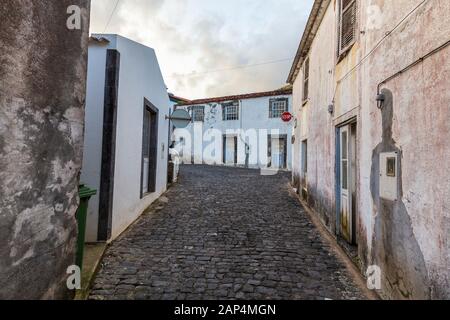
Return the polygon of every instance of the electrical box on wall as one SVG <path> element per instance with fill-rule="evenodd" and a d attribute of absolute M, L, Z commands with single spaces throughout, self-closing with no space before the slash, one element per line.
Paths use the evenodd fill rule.
<path fill-rule="evenodd" d="M 380 181 L 379 186 L 380 190 L 380 197 L 387 200 L 394 201 L 398 201 L 398 188 L 399 166 L 398 152 L 393 152 L 389 153 L 380 153 Z"/>

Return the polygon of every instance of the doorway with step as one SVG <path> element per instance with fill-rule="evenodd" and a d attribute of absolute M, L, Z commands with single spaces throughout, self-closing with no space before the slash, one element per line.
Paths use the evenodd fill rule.
<path fill-rule="evenodd" d="M 237 165 L 238 159 L 238 140 L 237 136 L 230 136 L 224 135 L 223 138 L 223 161 L 224 165 L 230 166 L 234 166 Z"/>
<path fill-rule="evenodd" d="M 287 169 L 287 135 L 281 135 L 277 136 L 273 135 L 268 135 L 268 167 L 274 169 Z"/>
<path fill-rule="evenodd" d="M 357 226 L 358 222 L 357 211 L 357 178 L 359 169 L 357 163 L 357 123 L 355 119 L 342 125 L 337 128 L 336 151 L 336 159 L 337 165 L 336 176 L 336 197 L 337 201 L 336 210 L 336 234 L 352 246 L 357 246 Z"/>

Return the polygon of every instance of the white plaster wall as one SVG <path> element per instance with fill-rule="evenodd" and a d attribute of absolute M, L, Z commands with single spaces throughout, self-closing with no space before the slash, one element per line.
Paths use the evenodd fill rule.
<path fill-rule="evenodd" d="M 186 128 L 194 138 L 193 145 L 194 157 L 197 161 L 201 161 L 204 150 L 212 143 L 207 141 L 201 144 L 199 137 L 212 129 L 219 130 L 222 134 L 226 134 L 228 130 L 237 130 L 241 129 L 245 131 L 255 128 L 259 138 L 262 129 L 268 132 L 264 135 L 262 143 L 257 142 L 262 148 L 254 148 L 250 157 L 257 151 L 258 155 L 258 165 L 252 167 L 259 168 L 265 167 L 266 161 L 259 154 L 267 155 L 267 134 L 278 132 L 281 135 L 287 135 L 287 163 L 288 169 L 292 169 L 292 142 L 291 144 L 293 122 L 289 123 L 285 123 L 280 119 L 269 118 L 269 102 L 271 98 L 288 98 L 289 111 L 292 112 L 292 95 L 282 95 L 280 96 L 264 97 L 240 100 L 240 115 L 239 120 L 233 121 L 222 121 L 222 108 L 221 103 L 214 103 L 201 105 L 205 107 L 205 121 L 192 123 Z M 245 165 L 245 144 L 238 136 L 238 165 Z M 220 154 L 217 158 L 222 162 L 222 136 L 218 144 Z M 188 110 L 189 106 L 183 106 L 177 108 Z M 205 158 L 202 160 L 214 162 L 211 158 Z"/>
<path fill-rule="evenodd" d="M 99 185 L 99 178 L 101 154 L 101 131 L 96 125 L 102 125 L 103 104 L 103 98 L 99 99 L 100 89 L 103 93 L 104 80 L 106 49 L 117 49 L 120 53 L 120 60 L 119 97 L 118 104 L 115 169 L 112 228 L 112 240 L 116 237 L 135 221 L 146 208 L 166 190 L 167 178 L 168 136 L 168 121 L 164 118 L 169 114 L 170 102 L 155 52 L 150 48 L 117 35 L 101 35 L 111 41 L 109 45 L 101 47 L 103 53 L 99 52 L 99 48 L 91 49 L 94 54 L 90 71 L 88 77 L 92 78 L 91 83 L 92 87 L 88 88 L 88 92 L 92 91 L 92 101 L 88 100 L 87 107 L 89 117 L 93 116 L 92 124 L 86 130 L 86 141 L 92 139 L 90 150 L 85 156 L 86 172 L 83 177 L 92 182 L 92 186 Z M 140 200 L 144 97 L 159 109 L 158 143 L 156 192 L 148 195 Z M 98 195 L 93 198 L 90 207 L 88 240 L 95 240 L 98 216 Z"/>
<path fill-rule="evenodd" d="M 117 129 L 116 161 L 113 212 L 113 223 L 112 238 L 114 238 L 127 228 L 144 210 L 166 190 L 167 181 L 168 133 L 168 121 L 164 118 L 169 115 L 170 101 L 156 55 L 154 50 L 117 35 L 117 48 L 121 55 L 121 64 L 119 90 L 119 101 Z M 158 140 L 157 171 L 156 192 L 140 199 L 142 148 L 144 97 L 152 103 L 159 111 Z"/>

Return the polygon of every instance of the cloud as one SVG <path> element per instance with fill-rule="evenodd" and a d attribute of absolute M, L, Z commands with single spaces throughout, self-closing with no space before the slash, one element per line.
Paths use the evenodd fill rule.
<path fill-rule="evenodd" d="M 226 71 L 207 73 L 209 71 L 294 57 L 313 0 L 300 1 L 296 0 L 238 0 L 220 1 L 198 0 L 122 0 L 106 32 L 120 34 L 149 46 L 155 49 L 169 90 L 179 95 L 189 98 L 207 97 L 275 89 L 284 85 L 291 65 L 291 61 Z M 91 32 L 103 32 L 115 1 L 109 0 L 94 0 L 92 7 Z"/>

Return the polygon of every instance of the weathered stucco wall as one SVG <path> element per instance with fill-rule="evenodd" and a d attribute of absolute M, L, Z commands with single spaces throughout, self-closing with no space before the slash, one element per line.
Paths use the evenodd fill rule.
<path fill-rule="evenodd" d="M 0 9 L 0 208 L 0 299 L 47 299 L 68 297 L 66 285 L 66 268 L 74 263 L 75 245 L 77 233 L 75 215 L 78 205 L 78 177 L 80 170 L 82 154 L 87 47 L 89 23 L 89 0 L 36 1 L 28 0 L 3 0 Z M 70 5 L 78 5 L 81 10 L 81 30 L 69 30 L 66 23 L 69 16 L 67 10 Z"/>
<path fill-rule="evenodd" d="M 333 117 L 328 111 L 328 107 L 331 103 L 335 89 L 334 78 L 335 54 L 335 6 L 331 3 L 327 9 L 320 28 L 317 32 L 317 36 L 313 42 L 309 55 L 310 63 L 309 98 L 308 102 L 305 106 L 306 120 L 309 123 L 304 137 L 308 142 L 308 167 L 307 178 L 308 202 L 319 214 L 324 223 L 330 230 L 334 230 L 335 223 L 334 208 L 335 178 L 333 174 L 322 174 L 326 172 L 334 172 L 334 129 L 332 125 Z M 319 123 L 323 125 L 314 125 Z"/>
<path fill-rule="evenodd" d="M 303 67 L 294 84 L 294 100 L 297 105 L 298 126 L 296 134 L 295 148 L 299 163 L 302 158 L 302 142 L 307 140 L 308 146 L 308 170 L 306 178 L 302 174 L 302 164 L 298 165 L 298 170 L 296 179 L 301 187 L 306 187 L 308 192 L 308 203 L 320 216 L 327 228 L 334 232 L 335 228 L 335 142 L 335 134 L 334 121 L 351 108 L 342 103 L 338 97 L 334 114 L 328 113 L 328 106 L 332 103 L 335 92 L 339 93 L 345 91 L 336 85 L 335 79 L 336 53 L 336 26 L 335 21 L 336 9 L 332 1 L 326 11 L 320 27 L 312 44 L 308 56 L 310 60 L 309 93 L 309 99 L 303 104 L 303 84 L 304 72 Z M 342 70 L 350 67 L 337 66 Z M 341 63 L 347 63 L 347 57 Z M 344 85 L 349 86 L 348 81 Z"/>
<path fill-rule="evenodd" d="M 370 233 L 368 260 L 382 268 L 383 282 L 383 292 L 386 296 L 396 298 L 450 298 L 450 292 L 450 245 L 450 177 L 450 166 L 446 165 L 450 156 L 450 127 L 449 123 L 450 115 L 450 47 L 446 47 L 381 87 L 391 99 L 380 112 L 374 99 L 379 83 L 450 40 L 450 1 L 429 0 L 421 6 L 396 30 L 391 34 L 369 58 L 361 70 L 362 77 L 363 111 L 362 120 L 365 131 L 361 165 L 361 185 L 370 178 L 371 188 L 361 188 L 364 222 L 371 222 L 366 225 Z M 423 1 L 384 1 L 378 0 L 369 2 L 380 14 L 378 21 L 368 14 L 374 10 L 362 10 L 365 14 L 364 23 L 366 27 L 365 48 L 373 48 L 381 38 L 409 13 Z M 401 199 L 394 204 L 378 198 L 376 171 L 378 164 L 379 152 L 396 150 L 401 154 L 399 191 Z"/>
<path fill-rule="evenodd" d="M 298 124 L 294 149 L 294 183 L 302 183 L 301 170 L 301 142 L 308 138 L 308 174 L 307 178 L 309 203 L 319 214 L 330 230 L 334 231 L 336 168 L 335 130 L 342 122 L 357 117 L 357 192 L 357 222 L 359 253 L 363 268 L 373 265 L 381 267 L 382 288 L 380 292 L 384 297 L 399 299 L 450 298 L 450 196 L 450 166 L 446 165 L 450 155 L 450 126 L 448 122 L 450 118 L 449 64 L 450 50 L 448 46 L 422 61 L 419 59 L 450 40 L 450 2 L 437 0 L 392 1 L 376 0 L 360 0 L 358 11 L 359 30 L 356 43 L 343 59 L 336 59 L 337 1 L 331 2 L 310 49 L 310 100 L 302 108 L 303 69 L 295 80 L 293 97 Z M 379 153 L 395 151 L 400 155 L 398 192 L 400 200 L 393 202 L 380 199 L 379 190 Z M 378 109 L 376 99 L 378 84 L 416 61 L 416 65 L 381 86 L 387 100 L 382 110 Z M 326 108 L 334 100 L 334 116 L 327 115 Z M 333 78 L 331 86 L 326 76 Z M 392 31 L 404 19 L 400 26 Z"/>

